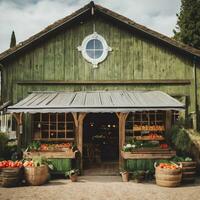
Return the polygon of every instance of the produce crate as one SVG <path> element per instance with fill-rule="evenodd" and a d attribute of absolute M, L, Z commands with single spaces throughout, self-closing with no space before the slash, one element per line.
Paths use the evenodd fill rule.
<path fill-rule="evenodd" d="M 157 148 L 151 149 L 146 148 L 144 149 L 138 150 L 131 152 L 127 152 L 121 151 L 121 155 L 123 159 L 169 159 L 176 155 L 176 152 L 168 149 L 155 149 Z"/>
<path fill-rule="evenodd" d="M 23 157 L 26 158 L 31 158 L 37 156 L 42 156 L 46 158 L 75 158 L 75 152 L 71 151 L 73 150 L 70 150 L 66 151 L 42 151 L 26 152 L 28 151 L 24 152 Z"/>

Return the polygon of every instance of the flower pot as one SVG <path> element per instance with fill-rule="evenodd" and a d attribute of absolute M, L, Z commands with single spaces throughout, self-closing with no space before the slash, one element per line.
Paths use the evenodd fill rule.
<path fill-rule="evenodd" d="M 121 172 L 122 180 L 124 182 L 128 182 L 129 180 L 129 173 L 127 172 Z"/>
<path fill-rule="evenodd" d="M 138 183 L 140 183 L 144 181 L 145 177 L 145 171 L 138 171 L 136 176 L 135 177 L 135 181 Z"/>
<path fill-rule="evenodd" d="M 72 182 L 77 182 L 78 180 L 78 175 L 76 174 L 71 175 L 69 176 Z"/>

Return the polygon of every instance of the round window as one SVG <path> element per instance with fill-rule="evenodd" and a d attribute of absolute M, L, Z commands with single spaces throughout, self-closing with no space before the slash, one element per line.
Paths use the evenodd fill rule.
<path fill-rule="evenodd" d="M 81 51 L 83 56 L 87 61 L 92 63 L 93 65 L 93 67 L 97 67 L 97 64 L 103 61 L 107 57 L 108 53 L 108 51 L 111 51 L 111 49 L 107 44 L 104 38 L 95 32 L 95 33 L 92 34 L 88 36 L 83 40 L 82 45 L 78 47 L 78 50 Z"/>

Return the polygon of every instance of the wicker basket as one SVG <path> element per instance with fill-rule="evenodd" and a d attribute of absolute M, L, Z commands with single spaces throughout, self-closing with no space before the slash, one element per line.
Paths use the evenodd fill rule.
<path fill-rule="evenodd" d="M 169 187 L 176 187 L 180 185 L 182 177 L 182 169 L 181 165 L 178 169 L 168 169 L 157 167 L 155 163 L 155 170 L 156 184 L 160 186 Z"/>
<path fill-rule="evenodd" d="M 30 185 L 37 186 L 45 184 L 48 180 L 49 176 L 48 166 L 46 165 L 40 165 L 42 166 L 34 167 L 25 167 L 24 174 L 25 174 L 25 178 L 26 182 Z"/>

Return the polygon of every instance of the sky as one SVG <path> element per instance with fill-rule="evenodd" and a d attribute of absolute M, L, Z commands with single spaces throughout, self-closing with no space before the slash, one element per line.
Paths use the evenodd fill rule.
<path fill-rule="evenodd" d="M 87 0 L 0 0 L 0 52 L 1 52 L 9 48 L 10 40 L 13 29 L 15 32 L 17 43 L 18 43 L 26 39 L 40 31 L 47 26 L 56 21 L 70 14 L 91 1 Z M 179 13 L 181 2 L 181 0 L 95 0 L 94 2 L 112 10 L 133 20 L 138 23 L 148 27 L 149 28 L 168 36 L 173 36 L 173 30 L 176 26 L 177 18 L 176 13 Z"/>

